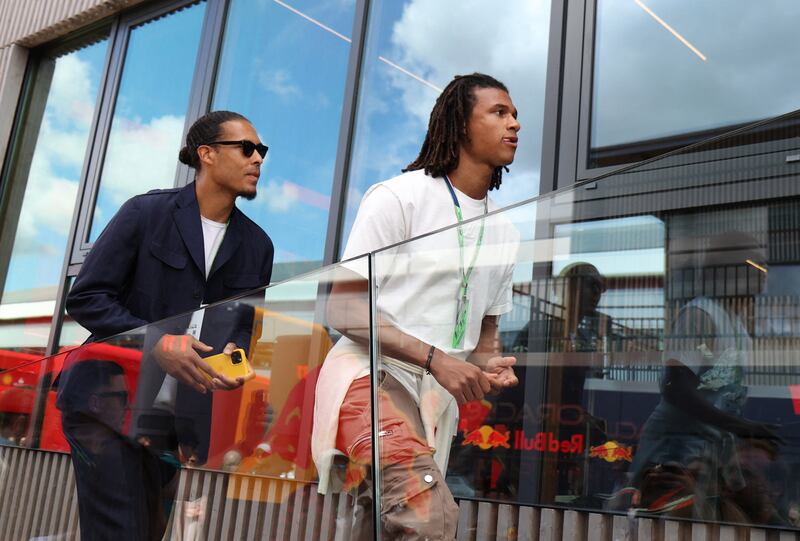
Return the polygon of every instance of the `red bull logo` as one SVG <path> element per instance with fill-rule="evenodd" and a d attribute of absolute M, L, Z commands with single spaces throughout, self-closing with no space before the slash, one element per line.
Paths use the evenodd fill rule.
<path fill-rule="evenodd" d="M 458 431 L 464 433 L 473 432 L 479 429 L 484 423 L 492 409 L 492 404 L 486 400 L 475 400 L 459 406 L 459 412 Z"/>
<path fill-rule="evenodd" d="M 590 448 L 590 458 L 600 458 L 610 463 L 616 462 L 622 460 L 629 462 L 632 462 L 633 456 L 631 447 L 622 445 L 615 441 L 609 441 L 607 442 Z"/>
<path fill-rule="evenodd" d="M 515 449 L 553 453 L 570 454 L 581 454 L 584 450 L 584 439 L 583 435 L 579 434 L 572 435 L 569 439 L 560 439 L 552 432 L 539 432 L 529 438 L 522 430 L 515 431 L 514 446 Z"/>
<path fill-rule="evenodd" d="M 500 447 L 509 449 L 513 447 L 518 450 L 533 451 L 552 453 L 579 454 L 583 453 L 584 447 L 583 435 L 574 435 L 567 439 L 561 440 L 554 434 L 550 432 L 539 432 L 529 438 L 522 430 L 515 430 L 513 444 L 511 440 L 511 434 L 504 425 L 497 425 L 496 428 L 488 425 L 484 425 L 479 428 L 466 434 L 462 446 L 474 445 L 483 450 L 495 449 Z"/>
<path fill-rule="evenodd" d="M 484 425 L 477 429 L 466 433 L 462 446 L 470 445 L 474 445 L 483 450 L 487 450 L 500 447 L 511 448 L 509 441 L 511 433 L 502 426 L 498 426 L 497 429 L 488 425 Z"/>

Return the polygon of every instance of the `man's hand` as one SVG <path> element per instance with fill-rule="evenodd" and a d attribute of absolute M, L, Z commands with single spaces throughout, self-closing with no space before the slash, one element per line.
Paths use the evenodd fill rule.
<path fill-rule="evenodd" d="M 244 384 L 244 378 L 242 377 L 231 379 L 222 374 L 217 373 L 217 376 L 212 378 L 212 383 L 216 389 L 231 390 L 239 387 Z M 231 355 L 238 347 L 234 342 L 228 342 L 222 352 L 227 355 Z"/>
<path fill-rule="evenodd" d="M 511 356 L 505 357 L 497 356 L 489 359 L 484 369 L 487 378 L 492 388 L 492 392 L 498 392 L 506 388 L 512 387 L 517 385 L 519 381 L 513 370 L 513 366 L 516 362 L 516 358 Z"/>
<path fill-rule="evenodd" d="M 492 388 L 486 374 L 478 367 L 470 363 L 457 359 L 446 354 L 437 349 L 430 365 L 431 373 L 440 385 L 453 395 L 459 405 L 475 400 L 481 400 Z"/>
<path fill-rule="evenodd" d="M 153 350 L 156 361 L 163 370 L 177 380 L 192 387 L 200 393 L 204 393 L 215 388 L 214 379 L 222 381 L 223 376 L 217 373 L 199 357 L 198 351 L 205 352 L 210 352 L 213 348 L 201 342 L 190 335 L 175 335 L 165 334 L 159 340 Z M 207 379 L 202 373 L 208 374 L 212 379 Z"/>

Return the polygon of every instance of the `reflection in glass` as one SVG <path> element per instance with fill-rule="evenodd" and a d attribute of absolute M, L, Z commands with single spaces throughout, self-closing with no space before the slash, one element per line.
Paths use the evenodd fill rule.
<path fill-rule="evenodd" d="M 323 257 L 337 147 L 354 12 L 354 2 L 326 2 L 319 0 L 276 1 L 234 0 L 230 5 L 212 108 L 234 110 L 248 117 L 270 149 L 263 171 L 257 198 L 251 202 L 240 201 L 240 208 L 270 234 L 276 247 L 273 281 L 281 280 L 319 266 Z"/>
<path fill-rule="evenodd" d="M 4 224 L 4 229 L 15 233 L 12 246 L 3 250 L 7 269 L 0 307 L 0 350 L 34 353 L 41 355 L 45 353 L 70 227 L 108 42 L 103 40 L 58 57 L 42 59 L 33 90 L 30 119 L 20 135 L 22 148 L 9 181 L 18 189 L 25 189 L 18 216 L 10 212 L 5 219 L 18 222 Z"/>
<path fill-rule="evenodd" d="M 199 339 L 214 348 L 201 356 L 217 355 L 234 335 L 255 375 L 238 388 L 202 394 L 181 382 L 172 395 L 165 393 L 162 339 L 167 336 L 180 340 L 194 314 L 187 313 L 62 353 L 33 365 L 30 380 L 18 377 L 15 386 L 43 387 L 45 405 L 38 446 L 45 449 L 70 452 L 80 494 L 106 494 L 105 498 L 78 497 L 81 523 L 91 523 L 94 530 L 107 527 L 120 512 L 137 517 L 136 528 L 146 533 L 168 528 L 167 538 L 181 538 L 181 532 L 203 530 L 216 524 L 209 523 L 220 497 L 264 511 L 263 506 L 280 506 L 284 511 L 250 525 L 253 538 L 282 539 L 318 519 L 320 510 L 294 502 L 316 500 L 316 471 L 312 457 L 311 430 L 317 377 L 328 352 L 340 337 L 326 315 L 327 291 L 353 273 L 367 274 L 367 258 L 351 261 L 347 272 L 336 266 L 253 292 L 247 296 L 204 307 Z M 212 494 L 191 479 L 202 469 L 227 472 L 227 489 Z M 352 513 L 352 503 L 343 498 L 332 512 Z M 350 301 L 370 304 L 365 293 L 351 296 Z M 339 460 L 328 474 L 339 477 L 344 471 Z M 0 408 L 5 387 L 12 384 L 0 376 Z M 179 475 L 190 481 L 177 493 Z M 56 374 L 59 379 L 56 388 L 48 384 Z M 349 317 L 346 311 L 330 317 Z M 138 507 L 136 502 L 148 502 L 147 507 Z M 219 524 L 230 522 L 219 516 Z"/>
<path fill-rule="evenodd" d="M 378 0 L 371 4 L 355 135 L 353 161 L 349 172 L 346 215 L 341 237 L 347 238 L 363 195 L 371 185 L 395 176 L 416 157 L 425 134 L 431 109 L 440 92 L 455 75 L 482 72 L 497 78 L 507 86 L 518 110 L 522 129 L 515 161 L 509 174 L 504 174 L 501 190 L 491 195 L 502 206 L 538 195 L 550 0 L 518 0 L 490 6 L 482 3 L 407 1 L 401 2 Z M 457 28 L 459 32 L 445 32 L 444 28 Z"/>
<path fill-rule="evenodd" d="M 131 197 L 155 188 L 171 188 L 174 184 L 175 162 L 180 146 L 206 4 L 202 2 L 134 28 L 130 33 L 121 81 L 117 97 L 94 210 L 89 241 L 93 243 L 123 203 Z"/>
<path fill-rule="evenodd" d="M 629 1 L 597 0 L 594 69 L 589 167 L 604 166 L 638 161 L 710 137 L 734 126 L 796 110 L 800 107 L 792 73 L 800 58 L 797 46 L 796 22 L 800 16 L 800 4 L 775 0 L 760 2 L 713 0 L 699 3 L 688 0 L 633 0 Z"/>
<path fill-rule="evenodd" d="M 35 386 L 38 379 L 39 364 L 30 361 L 17 367 L 4 370 L 3 375 L 0 379 L 0 446 L 29 446 L 30 429 L 36 394 Z M 2 450 L 0 450 L 0 458 L 2 458 Z M 1 483 L 4 476 L 0 476 Z"/>

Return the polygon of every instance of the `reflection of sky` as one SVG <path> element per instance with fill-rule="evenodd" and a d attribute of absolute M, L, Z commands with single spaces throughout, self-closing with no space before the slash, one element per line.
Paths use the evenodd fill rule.
<path fill-rule="evenodd" d="M 290 0 L 283 2 L 268 0 L 234 0 L 229 12 L 223 49 L 212 108 L 233 110 L 242 113 L 252 121 L 263 140 L 270 148 L 266 163 L 263 167 L 257 198 L 251 202 L 240 200 L 237 206 L 269 233 L 276 247 L 276 262 L 301 261 L 321 261 L 323 256 L 350 45 L 347 41 L 303 17 L 308 16 L 349 39 L 352 32 L 354 0 Z"/>
<path fill-rule="evenodd" d="M 91 241 L 96 238 L 123 202 L 134 195 L 156 188 L 171 188 L 174 183 L 177 160 L 195 65 L 205 6 L 204 2 L 131 30 L 130 37 L 102 176 L 91 234 Z"/>
<path fill-rule="evenodd" d="M 705 62 L 662 26 L 633 0 L 601 0 L 598 4 L 597 39 L 592 137 L 594 146 L 602 146 L 711 128 L 768 117 L 800 108 L 797 86 L 796 68 L 800 60 L 796 23 L 800 18 L 800 2 L 733 0 L 641 0 L 644 4 L 706 57 Z"/>
<path fill-rule="evenodd" d="M 548 0 L 515 0 L 491 5 L 480 0 L 409 0 L 402 2 L 391 0 L 377 0 L 371 3 L 369 27 L 348 194 L 344 235 L 346 239 L 363 194 L 370 185 L 394 176 L 417 156 L 426 131 L 429 113 L 439 93 L 429 85 L 442 88 L 456 75 L 480 71 L 496 77 L 506 84 L 519 111 L 522 128 L 516 159 L 499 192 L 493 192 L 492 196 L 501 206 L 538 195 L 543 107 L 550 5 Z M 425 84 L 393 67 L 386 60 L 397 65 L 430 83 Z"/>
<path fill-rule="evenodd" d="M 57 59 L 41 126 L 32 160 L 5 287 L 3 302 L 9 302 L 7 294 L 37 288 L 48 288 L 46 297 L 54 300 L 61 271 L 83 163 L 88 136 L 108 42 L 102 41 Z"/>
<path fill-rule="evenodd" d="M 557 277 L 565 267 L 574 263 L 581 262 L 589 263 L 595 266 L 602 275 L 609 277 L 656 275 L 663 275 L 665 268 L 664 246 L 666 233 L 663 221 L 653 216 L 644 215 L 640 216 L 556 225 L 554 237 L 560 239 L 569 239 L 568 252 L 554 255 L 552 274 Z"/>

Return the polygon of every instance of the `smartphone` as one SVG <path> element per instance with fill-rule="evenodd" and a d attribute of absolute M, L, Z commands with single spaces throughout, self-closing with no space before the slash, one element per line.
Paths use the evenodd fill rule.
<path fill-rule="evenodd" d="M 204 358 L 203 360 L 210 365 L 212 369 L 230 379 L 235 379 L 241 377 L 246 381 L 254 377 L 255 373 L 247 360 L 245 352 L 241 349 L 236 349 L 229 355 L 223 353 Z M 209 380 L 213 379 L 207 373 L 203 371 L 203 375 Z"/>

